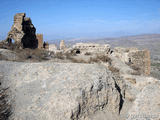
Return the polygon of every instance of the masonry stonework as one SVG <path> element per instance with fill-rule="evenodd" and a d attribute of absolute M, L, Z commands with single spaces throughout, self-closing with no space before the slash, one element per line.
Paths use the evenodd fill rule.
<path fill-rule="evenodd" d="M 151 70 L 150 65 L 151 63 L 150 58 L 150 54 L 149 50 L 141 50 L 137 51 L 129 53 L 129 58 L 131 58 L 131 61 L 132 63 L 140 68 L 140 72 L 146 75 L 150 75 L 150 68 Z"/>
<path fill-rule="evenodd" d="M 80 54 L 93 53 L 102 53 L 107 54 L 110 50 L 110 45 L 106 44 L 102 45 L 94 43 L 78 43 L 74 45 L 73 48 L 74 49 L 79 50 Z"/>
<path fill-rule="evenodd" d="M 125 48 L 117 47 L 114 49 L 114 53 L 113 55 L 117 57 L 122 61 L 125 63 L 129 63 L 135 66 L 141 70 L 138 71 L 142 74 L 146 75 L 150 75 L 151 63 L 150 58 L 150 54 L 149 50 L 139 50 L 136 48 Z"/>
<path fill-rule="evenodd" d="M 17 13 L 14 17 L 14 23 L 11 28 L 11 29 L 8 33 L 8 35 L 6 39 L 6 42 L 11 43 L 13 39 L 14 40 L 16 45 L 17 45 L 18 48 L 37 48 L 38 46 L 38 42 L 36 38 L 36 29 L 32 23 L 31 19 L 27 17 L 25 13 Z"/>
<path fill-rule="evenodd" d="M 43 34 L 36 34 L 36 35 L 38 42 L 38 48 L 41 49 L 43 48 Z"/>

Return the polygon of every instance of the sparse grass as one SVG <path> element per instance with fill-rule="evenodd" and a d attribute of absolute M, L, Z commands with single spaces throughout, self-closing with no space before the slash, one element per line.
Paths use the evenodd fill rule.
<path fill-rule="evenodd" d="M 91 57 L 89 62 L 97 62 L 95 63 L 102 62 L 107 62 L 111 63 L 112 60 L 106 55 L 98 55 L 95 57 Z"/>
<path fill-rule="evenodd" d="M 132 96 L 131 98 L 128 98 L 129 101 L 132 102 L 135 100 Z"/>
<path fill-rule="evenodd" d="M 126 78 L 127 80 L 133 84 L 136 84 L 136 79 L 134 78 Z"/>
<path fill-rule="evenodd" d="M 80 59 L 70 58 L 70 60 L 74 63 L 89 63 L 89 62 L 82 59 Z"/>
<path fill-rule="evenodd" d="M 85 55 L 93 55 L 89 52 L 86 52 Z"/>
<path fill-rule="evenodd" d="M 69 57 L 70 60 L 75 63 L 89 63 L 87 64 L 94 63 L 107 62 L 109 62 L 110 64 L 111 60 L 108 56 L 103 55 L 99 56 L 101 55 L 97 55 L 96 57 L 90 57 L 90 59 L 89 60 L 81 59 L 83 58 L 77 59 L 78 58 Z"/>
<path fill-rule="evenodd" d="M 130 74 L 132 75 L 140 75 L 142 74 L 138 71 L 135 71 Z"/>
<path fill-rule="evenodd" d="M 65 57 L 62 52 L 58 52 L 54 54 L 54 58 L 60 59 L 63 60 L 65 59 Z M 69 56 L 68 55 L 68 57 L 69 57 Z"/>
<path fill-rule="evenodd" d="M 118 68 L 114 67 L 111 65 L 108 67 L 111 72 L 114 73 L 119 73 L 120 70 Z"/>
<path fill-rule="evenodd" d="M 134 70 L 139 71 L 141 69 L 139 67 L 133 64 L 129 66 Z"/>
<path fill-rule="evenodd" d="M 21 59 L 20 60 L 20 61 L 24 61 L 30 59 L 28 60 L 37 61 L 43 61 L 48 60 L 47 56 L 48 58 L 48 52 L 45 50 L 35 49 L 31 49 L 27 48 L 25 49 L 16 49 L 14 50 Z"/>
<path fill-rule="evenodd" d="M 142 72 L 139 66 L 132 64 L 128 65 L 134 70 L 131 74 L 132 75 L 141 75 L 142 73 Z"/>
<path fill-rule="evenodd" d="M 151 63 L 151 66 L 160 67 L 160 63 Z"/>

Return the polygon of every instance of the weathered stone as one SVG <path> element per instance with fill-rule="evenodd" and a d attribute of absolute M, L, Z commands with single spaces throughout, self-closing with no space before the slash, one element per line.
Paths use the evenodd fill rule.
<path fill-rule="evenodd" d="M 0 68 L 1 66 L 0 72 L 4 74 L 3 82 L 2 85 L 9 88 L 11 92 L 11 96 L 10 97 L 13 102 L 11 103 L 13 104 L 12 119 L 19 119 L 26 120 L 30 119 L 35 120 L 77 120 L 85 117 L 89 114 L 93 114 L 97 111 L 101 110 L 105 107 L 109 107 L 110 111 L 114 112 L 119 115 L 119 107 L 121 103 L 121 94 L 119 90 L 116 82 L 113 78 L 113 76 L 110 71 L 107 70 L 103 65 L 93 64 L 85 64 L 63 63 L 55 63 L 51 62 L 37 63 L 24 63 L 10 62 L 0 61 Z"/>
<path fill-rule="evenodd" d="M 54 44 L 50 44 L 49 47 L 49 51 L 57 51 L 57 46 Z"/>
<path fill-rule="evenodd" d="M 43 34 L 36 34 L 36 35 L 38 42 L 38 47 L 39 49 L 43 49 Z"/>
<path fill-rule="evenodd" d="M 37 48 L 38 46 L 38 42 L 36 38 L 36 33 L 35 35 L 36 30 L 32 23 L 31 19 L 26 17 L 26 14 L 24 13 L 17 13 L 14 17 L 14 24 L 13 24 L 11 29 L 9 33 L 8 32 L 8 36 L 6 40 L 8 42 L 9 42 L 13 40 L 14 40 L 16 45 L 20 48 L 20 47 L 25 48 Z"/>
<path fill-rule="evenodd" d="M 113 56 L 117 57 L 122 61 L 125 63 L 129 64 L 133 66 L 137 67 L 137 69 L 141 69 L 138 71 L 142 74 L 146 75 L 150 75 L 150 69 L 151 65 L 149 64 L 151 64 L 150 59 L 150 52 L 147 50 L 139 50 L 136 48 L 122 48 L 118 47 L 114 49 L 114 53 Z"/>
<path fill-rule="evenodd" d="M 108 54 L 110 50 L 110 45 L 106 44 L 103 45 L 91 43 L 78 43 L 74 45 L 73 44 L 73 49 L 77 50 L 76 51 L 76 53 L 80 54 L 84 54 L 91 53 L 91 54 L 95 53 L 99 53 Z"/>
<path fill-rule="evenodd" d="M 61 40 L 60 45 L 60 50 L 65 50 L 66 48 L 64 40 Z"/>
<path fill-rule="evenodd" d="M 131 109 L 129 110 L 128 115 L 125 116 L 127 116 L 127 120 L 159 120 L 160 118 L 160 83 L 158 80 L 156 83 L 152 82 L 144 87 L 140 93 L 138 94 L 136 99 L 133 104 Z"/>

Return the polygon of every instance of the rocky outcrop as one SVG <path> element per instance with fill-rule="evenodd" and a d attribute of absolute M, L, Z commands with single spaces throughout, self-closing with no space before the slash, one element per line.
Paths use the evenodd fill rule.
<path fill-rule="evenodd" d="M 126 48 L 116 47 L 114 50 L 113 54 L 111 55 L 116 57 L 117 57 L 117 58 L 125 63 L 129 64 L 131 67 L 138 70 L 140 74 L 147 75 L 145 76 L 150 75 L 151 63 L 150 58 L 150 54 L 149 50 L 139 50 L 136 48 Z"/>
<path fill-rule="evenodd" d="M 8 34 L 6 41 L 10 44 L 14 39 L 15 43 L 16 44 L 18 48 L 37 48 L 38 46 L 38 42 L 36 38 L 36 30 L 30 18 L 27 18 L 25 13 L 17 13 L 14 17 L 14 24 L 13 24 L 11 29 Z"/>
<path fill-rule="evenodd" d="M 0 61 L 0 68 L 1 66 L 0 72 L 4 74 L 3 82 L 2 85 L 10 88 L 11 94 L 11 98 L 13 102 L 13 112 L 12 119 L 21 119 L 25 120 L 29 119 L 36 120 L 71 120 L 84 119 L 87 115 L 92 114 L 107 107 L 114 113 L 119 114 L 120 107 L 123 103 L 123 97 L 119 88 L 118 84 L 115 80 L 114 76 L 102 65 L 94 64 L 85 64 L 63 63 L 52 63 L 48 62 L 40 63 L 24 63 L 10 62 Z"/>
<path fill-rule="evenodd" d="M 127 115 L 127 120 L 134 120 L 132 119 L 141 120 L 159 120 L 160 118 L 160 82 L 158 81 L 154 82 L 152 81 L 151 83 L 145 86 L 142 90 L 137 96 L 137 97 Z"/>

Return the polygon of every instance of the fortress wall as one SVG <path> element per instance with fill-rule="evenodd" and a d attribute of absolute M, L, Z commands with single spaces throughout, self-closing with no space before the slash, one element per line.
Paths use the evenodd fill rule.
<path fill-rule="evenodd" d="M 41 49 L 43 48 L 43 34 L 36 34 L 36 37 L 38 41 L 38 48 Z"/>
<path fill-rule="evenodd" d="M 88 52 L 91 53 L 102 53 L 100 52 L 106 53 L 104 52 L 108 53 L 110 49 L 110 45 L 106 44 L 104 45 L 89 43 L 78 43 L 74 45 L 73 48 L 78 50 L 82 53 L 80 54 L 84 54 Z"/>
<path fill-rule="evenodd" d="M 150 75 L 151 63 L 150 58 L 150 54 L 149 50 L 139 50 L 136 48 L 122 48 L 118 47 L 114 49 L 114 51 L 113 55 L 115 56 L 125 63 L 128 63 L 140 69 L 141 70 L 139 70 L 141 74 L 148 75 Z"/>
<path fill-rule="evenodd" d="M 150 58 L 150 54 L 149 50 L 141 50 L 137 51 L 129 53 L 129 57 L 131 58 L 131 62 L 136 66 L 140 68 L 140 72 L 145 75 L 150 75 L 150 71 L 151 67 L 150 68 L 151 64 Z"/>

